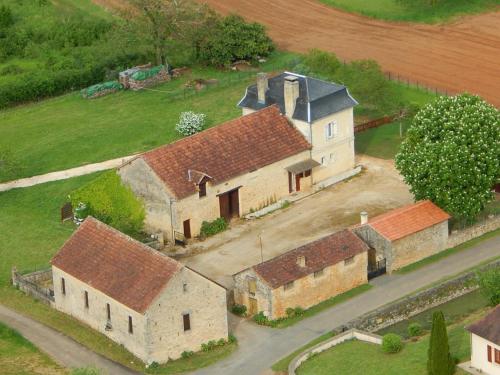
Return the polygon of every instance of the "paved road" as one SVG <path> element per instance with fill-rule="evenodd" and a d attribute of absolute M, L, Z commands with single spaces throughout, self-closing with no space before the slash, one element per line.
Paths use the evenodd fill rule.
<path fill-rule="evenodd" d="M 306 319 L 287 329 L 272 329 L 259 326 L 245 320 L 236 320 L 232 322 L 235 326 L 233 331 L 239 340 L 239 349 L 230 357 L 208 368 L 199 370 L 196 374 L 209 375 L 229 374 L 248 375 L 258 375 L 266 371 L 272 364 L 310 341 L 334 328 L 347 323 L 354 318 L 401 298 L 444 277 L 448 277 L 474 266 L 484 261 L 500 255 L 500 235 L 467 250 L 405 275 L 386 275 L 375 279 L 371 282 L 375 287 L 360 295 L 310 318 Z"/>
<path fill-rule="evenodd" d="M 48 182 L 67 179 L 70 178 L 89 174 L 100 171 L 118 167 L 118 166 L 135 157 L 135 155 L 128 156 L 119 158 L 82 166 L 65 170 L 53 172 L 45 174 L 11 181 L 3 183 L 0 183 L 0 192 L 7 191 L 12 189 L 32 186 Z"/>
<path fill-rule="evenodd" d="M 0 321 L 17 330 L 25 337 L 41 350 L 45 352 L 59 364 L 68 368 L 92 366 L 102 369 L 105 374 L 110 375 L 119 375 L 136 374 L 136 372 L 130 370 L 95 353 L 66 336 L 44 325 L 5 307 L 0 304 Z"/>

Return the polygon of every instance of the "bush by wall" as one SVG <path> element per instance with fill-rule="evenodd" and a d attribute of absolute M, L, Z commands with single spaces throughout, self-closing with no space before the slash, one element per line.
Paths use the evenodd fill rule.
<path fill-rule="evenodd" d="M 396 334 L 391 333 L 384 335 L 382 341 L 382 350 L 386 353 L 395 353 L 400 352 L 403 346 L 401 337 Z"/>
<path fill-rule="evenodd" d="M 205 221 L 202 222 L 200 233 L 202 236 L 207 237 L 214 235 L 227 229 L 228 225 L 227 221 L 223 218 L 218 218 L 213 221 L 209 222 Z"/>
<path fill-rule="evenodd" d="M 235 315 L 242 316 L 246 316 L 247 308 L 245 305 L 236 304 L 232 306 L 231 310 Z"/>
<path fill-rule="evenodd" d="M 87 204 L 87 213 L 123 232 L 132 236 L 137 236 L 143 229 L 145 214 L 144 205 L 134 194 L 129 187 L 123 185 L 119 176 L 115 171 L 111 171 L 105 173 L 96 179 L 76 190 L 69 196 L 74 208 L 81 203 Z"/>
<path fill-rule="evenodd" d="M 418 323 L 414 322 L 416 323 L 413 323 L 409 324 L 408 329 L 408 334 L 410 337 L 414 337 L 419 336 L 422 334 L 422 326 Z"/>

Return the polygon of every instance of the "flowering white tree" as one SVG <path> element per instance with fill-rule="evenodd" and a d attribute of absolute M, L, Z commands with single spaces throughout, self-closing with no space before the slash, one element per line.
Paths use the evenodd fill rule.
<path fill-rule="evenodd" d="M 185 136 L 192 135 L 199 132 L 203 129 L 205 122 L 206 115 L 202 113 L 197 114 L 191 111 L 186 112 L 182 112 L 180 116 L 179 121 L 176 126 L 176 130 L 181 134 Z"/>
<path fill-rule="evenodd" d="M 452 97 L 441 97 L 433 103 L 426 106 L 417 113 L 396 157 L 396 166 L 404 178 L 416 200 L 429 199 L 458 219 L 473 220 L 477 215 L 493 197 L 491 189 L 500 176 L 500 118 L 498 110 L 477 96 L 464 94 Z"/>

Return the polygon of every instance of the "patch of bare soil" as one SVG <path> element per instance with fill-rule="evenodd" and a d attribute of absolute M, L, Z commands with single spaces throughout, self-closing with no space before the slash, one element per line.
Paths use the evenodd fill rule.
<path fill-rule="evenodd" d="M 373 59 L 379 62 L 383 69 L 429 86 L 450 92 L 469 92 L 481 95 L 496 106 L 500 106 L 500 63 L 500 12 L 496 12 L 463 18 L 453 23 L 441 25 L 430 25 L 386 22 L 340 11 L 314 0 L 261 0 L 257 2 L 250 0 L 204 0 L 212 7 L 223 14 L 237 13 L 250 20 L 265 24 L 273 40 L 283 49 L 300 52 L 305 52 L 312 48 L 318 48 L 335 52 L 340 58 L 348 60 L 359 59 Z"/>

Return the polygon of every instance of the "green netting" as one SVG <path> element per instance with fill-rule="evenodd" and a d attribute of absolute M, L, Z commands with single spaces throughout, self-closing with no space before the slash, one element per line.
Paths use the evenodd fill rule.
<path fill-rule="evenodd" d="M 140 70 L 134 73 L 130 76 L 131 79 L 141 81 L 156 76 L 164 67 L 164 65 L 159 65 L 148 69 Z"/>
<path fill-rule="evenodd" d="M 96 84 L 82 90 L 81 91 L 82 95 L 85 97 L 91 97 L 95 94 L 102 91 L 107 90 L 120 90 L 124 87 L 117 81 L 109 81 L 104 83 Z"/>

